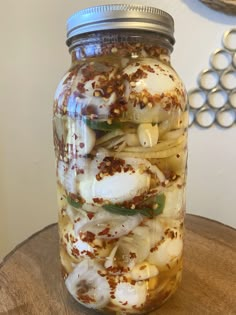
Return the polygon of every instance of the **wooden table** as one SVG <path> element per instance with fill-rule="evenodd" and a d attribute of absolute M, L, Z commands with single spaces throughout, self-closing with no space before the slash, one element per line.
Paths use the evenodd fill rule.
<path fill-rule="evenodd" d="M 158 310 L 149 315 L 203 315 L 207 314 L 218 315 L 236 315 L 236 230 L 213 221 L 198 216 L 186 215 L 186 232 L 184 272 L 182 284 L 176 294 L 164 305 Z M 60 267 L 58 253 L 58 242 L 57 225 L 54 224 L 35 234 L 8 255 L 0 266 L 0 315 L 69 315 L 91 315 L 96 313 L 80 306 L 68 295 L 60 276 Z"/>

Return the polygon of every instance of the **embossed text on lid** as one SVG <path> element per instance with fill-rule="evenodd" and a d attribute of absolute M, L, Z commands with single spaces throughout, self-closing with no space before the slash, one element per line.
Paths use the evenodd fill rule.
<path fill-rule="evenodd" d="M 110 5 L 102 5 L 89 8 L 79 11 L 70 17 L 67 22 L 67 43 L 70 44 L 72 38 L 81 34 L 103 30 L 116 29 L 137 29 L 155 32 L 162 34 L 167 37 L 172 45 L 174 44 L 174 19 L 167 13 L 157 8 L 141 5 L 119 4 L 112 4 Z"/>

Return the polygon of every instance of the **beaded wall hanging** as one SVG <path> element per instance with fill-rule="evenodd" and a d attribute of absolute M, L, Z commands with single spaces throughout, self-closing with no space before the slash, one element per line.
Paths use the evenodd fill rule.
<path fill-rule="evenodd" d="M 215 124 L 223 128 L 228 128 L 232 126 L 236 123 L 236 28 L 224 33 L 222 42 L 223 47 L 214 51 L 210 57 L 210 67 L 201 72 L 198 79 L 198 87 L 189 91 L 188 95 L 189 99 L 190 112 L 189 125 L 197 124 L 199 126 L 203 128 L 208 128 Z"/>

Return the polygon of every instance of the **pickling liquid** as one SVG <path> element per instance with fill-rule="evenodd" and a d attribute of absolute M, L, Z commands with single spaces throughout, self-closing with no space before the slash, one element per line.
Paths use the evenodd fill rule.
<path fill-rule="evenodd" d="M 176 96 L 170 95 L 170 86 L 176 91 L 180 84 L 177 76 L 169 66 L 159 60 L 152 63 L 147 59 L 127 60 L 115 63 L 106 57 L 106 61 L 102 58 L 79 64 L 68 73 L 59 86 L 56 96 L 54 119 L 54 140 L 56 157 L 61 263 L 66 286 L 72 296 L 80 303 L 90 308 L 98 309 L 108 314 L 116 314 L 121 311 L 125 314 L 143 314 L 159 307 L 173 294 L 181 281 L 183 242 L 183 220 L 185 209 L 185 178 L 187 153 L 186 149 L 188 117 L 184 105 L 179 102 L 180 93 Z M 166 73 L 163 87 L 156 87 L 151 81 L 157 73 Z"/>

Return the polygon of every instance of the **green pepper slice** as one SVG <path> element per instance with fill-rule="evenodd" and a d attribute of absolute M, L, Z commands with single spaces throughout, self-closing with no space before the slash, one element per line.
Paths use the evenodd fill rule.
<path fill-rule="evenodd" d="M 104 121 L 93 119 L 84 118 L 84 122 L 85 122 L 87 126 L 94 130 L 105 131 L 112 131 L 112 130 L 121 128 L 121 123 L 116 121 L 112 121 L 112 123 L 110 124 L 106 121 Z"/>
<path fill-rule="evenodd" d="M 118 214 L 128 216 L 132 216 L 140 213 L 141 214 L 149 218 L 152 218 L 162 213 L 164 209 L 165 203 L 166 198 L 164 194 L 159 194 L 161 195 L 157 195 L 156 200 L 157 207 L 153 209 L 149 208 L 135 209 L 131 209 L 116 205 L 108 204 L 110 205 L 104 205 L 103 208 L 109 212 L 113 213 L 114 214 Z"/>
<path fill-rule="evenodd" d="M 69 196 L 67 196 L 67 198 L 66 198 L 68 203 L 73 207 L 78 209 L 81 208 L 82 204 L 78 202 L 77 202 L 74 200 Z"/>

